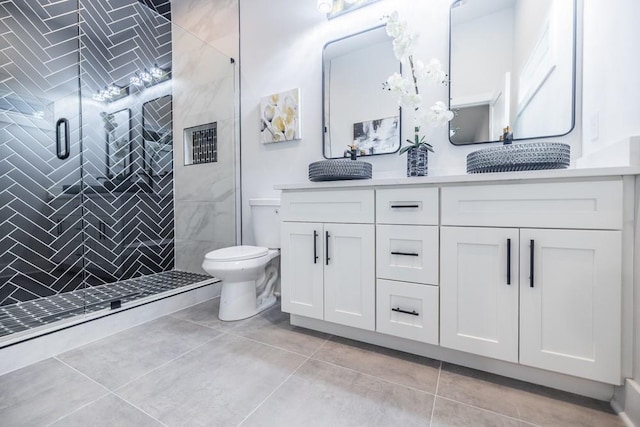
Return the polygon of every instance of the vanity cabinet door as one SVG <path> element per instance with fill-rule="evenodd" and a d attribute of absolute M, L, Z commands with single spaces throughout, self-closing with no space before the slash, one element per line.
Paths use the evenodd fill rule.
<path fill-rule="evenodd" d="M 440 344 L 445 347 L 512 362 L 518 362 L 518 229 L 466 227 L 441 227 L 440 328 Z"/>
<path fill-rule="evenodd" d="M 323 299 L 324 235 L 322 223 L 305 223 L 281 222 L 281 297 L 282 311 L 290 313 L 317 319 L 323 319 L 324 310 Z"/>
<path fill-rule="evenodd" d="M 621 233 L 616 231 L 521 229 L 520 267 L 520 363 L 527 365 L 613 384 L 620 383 L 621 310 Z"/>
<path fill-rule="evenodd" d="M 325 243 L 324 263 L 324 320 L 362 329 L 375 330 L 375 247 L 374 226 L 370 224 L 325 224 L 323 239 Z"/>

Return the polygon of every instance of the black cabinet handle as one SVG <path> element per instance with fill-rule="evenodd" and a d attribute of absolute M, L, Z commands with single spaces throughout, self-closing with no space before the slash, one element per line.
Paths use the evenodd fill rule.
<path fill-rule="evenodd" d="M 325 234 L 325 245 L 326 261 L 326 265 L 329 265 L 329 259 L 330 261 L 329 252 L 329 240 L 330 236 L 328 230 Z"/>
<path fill-rule="evenodd" d="M 407 314 L 417 316 L 419 316 L 419 313 L 418 313 L 414 310 L 410 312 L 405 310 L 403 310 L 398 307 L 397 308 L 393 308 L 391 309 L 392 311 Z"/>
<path fill-rule="evenodd" d="M 70 153 L 70 144 L 69 125 L 69 121 L 65 118 L 60 118 L 56 123 L 56 154 L 59 159 L 63 160 L 69 157 Z M 64 140 L 64 149 L 63 151 L 62 143 Z"/>
<path fill-rule="evenodd" d="M 511 285 L 511 239 L 507 239 L 507 285 Z"/>
<path fill-rule="evenodd" d="M 415 205 L 391 205 L 391 208 L 397 209 L 398 208 L 417 208 L 421 207 L 417 204 L 413 204 Z"/>
<path fill-rule="evenodd" d="M 318 234 L 316 230 L 314 230 L 314 241 L 313 246 L 314 260 L 314 264 L 316 264 L 318 259 L 317 252 L 317 242 Z"/>
<path fill-rule="evenodd" d="M 391 252 L 392 255 L 397 255 L 410 256 L 414 256 L 416 257 L 420 255 L 418 253 L 414 253 L 398 252 Z"/>
<path fill-rule="evenodd" d="M 534 240 L 530 240 L 530 287 L 533 288 L 534 286 Z"/>

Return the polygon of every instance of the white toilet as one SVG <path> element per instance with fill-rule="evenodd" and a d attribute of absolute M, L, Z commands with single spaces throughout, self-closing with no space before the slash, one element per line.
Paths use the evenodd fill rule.
<path fill-rule="evenodd" d="M 232 321 L 244 319 L 253 316 L 275 304 L 274 288 L 279 275 L 280 235 L 280 225 L 278 213 L 280 204 L 279 199 L 250 199 L 250 203 L 255 240 L 258 246 L 236 246 L 215 250 L 206 254 L 202 266 L 207 273 L 221 280 L 222 284 L 220 300 L 219 319 L 225 321 Z"/>

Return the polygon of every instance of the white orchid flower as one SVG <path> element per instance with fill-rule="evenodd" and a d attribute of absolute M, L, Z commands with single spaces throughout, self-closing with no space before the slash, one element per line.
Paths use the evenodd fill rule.
<path fill-rule="evenodd" d="M 446 84 L 447 76 L 443 69 L 442 63 L 436 58 L 432 58 L 428 64 L 424 64 L 421 60 L 416 60 L 414 63 L 414 67 L 416 78 L 420 80 L 424 80 L 436 83 L 442 84 Z"/>
<path fill-rule="evenodd" d="M 397 11 L 395 11 L 384 18 L 386 21 L 386 31 L 388 36 L 395 38 L 403 35 L 407 29 L 407 23 L 399 20 L 399 16 Z"/>
<path fill-rule="evenodd" d="M 447 106 L 441 101 L 438 101 L 426 111 L 421 121 L 432 127 L 437 127 L 444 126 L 453 119 L 454 113 L 448 110 Z"/>
<path fill-rule="evenodd" d="M 453 119 L 454 115 L 443 102 L 439 101 L 429 108 L 423 108 L 419 87 L 420 82 L 426 81 L 447 85 L 448 77 L 444 70 L 441 62 L 435 58 L 431 59 L 427 64 L 414 58 L 412 53 L 418 34 L 409 31 L 406 21 L 400 20 L 397 11 L 386 17 L 386 30 L 388 35 L 393 38 L 393 47 L 396 58 L 401 61 L 408 60 L 410 76 L 405 78 L 399 73 L 392 74 L 383 85 L 395 95 L 400 105 L 413 113 L 415 134 L 415 138 L 408 141 L 415 147 L 424 146 L 433 151 L 431 145 L 426 142 L 425 136 L 420 137 L 420 130 L 422 126 L 433 127 L 443 126 Z M 405 152 L 411 146 L 404 146 L 400 153 Z"/>

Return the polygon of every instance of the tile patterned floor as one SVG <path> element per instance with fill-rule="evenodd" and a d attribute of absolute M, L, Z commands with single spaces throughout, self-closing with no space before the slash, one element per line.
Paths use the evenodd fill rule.
<path fill-rule="evenodd" d="M 116 282 L 77 290 L 0 307 L 0 337 L 9 335 L 80 315 L 109 308 L 111 301 L 120 300 L 122 304 L 138 299 L 198 283 L 211 282 L 212 278 L 207 275 L 175 270 L 171 270 Z"/>
<path fill-rule="evenodd" d="M 437 361 L 348 340 L 291 326 L 287 315 L 275 307 L 251 319 L 229 323 L 219 321 L 216 316 L 219 300 L 214 299 L 0 377 L 0 426 L 155 426 L 192 425 L 215 426 L 499 426 L 624 426 L 622 422 L 605 403 Z"/>

